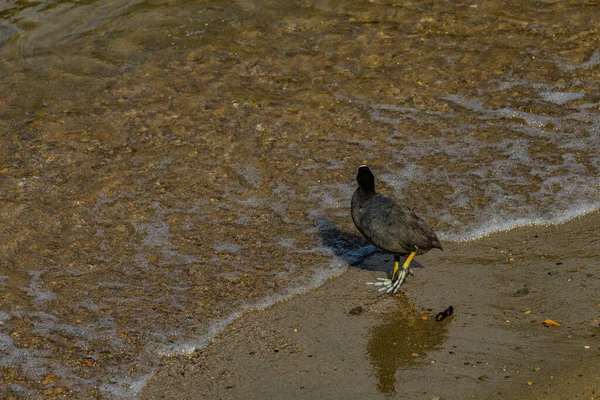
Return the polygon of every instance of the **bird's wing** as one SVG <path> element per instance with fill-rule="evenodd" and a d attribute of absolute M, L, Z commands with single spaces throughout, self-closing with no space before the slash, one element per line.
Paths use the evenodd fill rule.
<path fill-rule="evenodd" d="M 371 201 L 363 205 L 359 212 L 361 231 L 365 237 L 377 246 L 391 252 L 399 254 L 407 254 L 411 252 L 413 247 L 407 237 L 413 229 L 405 223 L 406 217 L 405 213 L 411 210 L 407 207 L 402 206 L 391 198 L 383 195 L 378 195 L 375 201 Z"/>
<path fill-rule="evenodd" d="M 390 197 L 380 195 L 376 195 L 357 210 L 357 225 L 364 236 L 375 245 L 390 252 L 403 255 L 415 251 L 415 246 L 419 248 L 418 254 L 428 251 L 433 247 L 441 248 L 436 235 L 430 227 L 410 208 Z"/>
<path fill-rule="evenodd" d="M 434 247 L 441 247 L 436 234 L 411 208 L 399 203 L 395 203 L 390 216 L 392 220 L 402 220 L 406 230 L 408 232 L 405 237 L 398 238 L 403 241 L 402 246 L 410 248 L 416 246 L 420 249 L 427 251 Z"/>

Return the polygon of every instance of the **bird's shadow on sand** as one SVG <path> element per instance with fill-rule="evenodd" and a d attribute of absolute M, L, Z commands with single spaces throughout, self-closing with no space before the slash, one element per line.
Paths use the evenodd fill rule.
<path fill-rule="evenodd" d="M 382 250 L 376 247 L 371 244 L 359 234 L 344 232 L 337 226 L 323 217 L 318 217 L 316 221 L 319 235 L 323 245 L 331 249 L 335 256 L 345 261 L 350 265 L 361 269 L 384 272 L 391 276 L 394 264 L 393 255 Z M 421 265 L 413 260 L 411 263 L 411 268 L 422 267 Z"/>

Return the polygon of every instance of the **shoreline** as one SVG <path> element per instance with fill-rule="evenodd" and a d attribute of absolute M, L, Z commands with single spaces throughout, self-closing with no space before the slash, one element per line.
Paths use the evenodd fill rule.
<path fill-rule="evenodd" d="M 600 325 L 600 273 L 600 242 L 594 228 L 600 225 L 600 213 L 595 212 L 558 225 L 524 227 L 498 233 L 470 242 L 444 242 L 445 252 L 433 251 L 416 259 L 424 268 L 415 268 L 413 277 L 402 286 L 398 296 L 383 296 L 364 283 L 383 276 L 383 272 L 351 267 L 344 273 L 313 290 L 258 311 L 247 312 L 220 332 L 209 345 L 190 354 L 163 358 L 160 368 L 143 391 L 142 398 L 218 399 L 255 398 L 407 398 L 415 399 L 506 398 L 588 398 L 600 397 Z M 454 307 L 454 315 L 441 323 L 435 322 L 435 314 L 450 305 Z M 381 254 L 373 253 L 364 262 L 374 265 L 388 262 Z M 560 323 L 560 327 L 545 327 L 542 322 L 548 318 Z"/>

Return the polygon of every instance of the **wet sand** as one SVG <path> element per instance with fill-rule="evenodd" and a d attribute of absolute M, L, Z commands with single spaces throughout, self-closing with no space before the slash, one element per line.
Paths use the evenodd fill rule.
<path fill-rule="evenodd" d="M 340 398 L 349 399 L 406 398 L 415 399 L 516 398 L 531 399 L 600 399 L 600 239 L 595 231 L 600 224 L 599 212 L 560 225 L 527 227 L 497 234 L 469 243 L 444 243 L 445 251 L 433 251 L 416 259 L 425 268 L 414 268 L 415 275 L 402 287 L 402 293 L 394 297 L 378 295 L 366 282 L 382 276 L 382 272 L 368 269 L 369 264 L 388 263 L 390 259 L 378 253 L 317 289 L 261 311 L 249 312 L 226 328 L 210 345 L 189 355 L 164 358 L 159 371 L 144 390 L 143 398 L 211 399 Z M 455 314 L 442 322 L 435 322 L 435 314 L 452 304 Z M 541 323 L 548 318 L 562 326 L 546 326 Z"/>

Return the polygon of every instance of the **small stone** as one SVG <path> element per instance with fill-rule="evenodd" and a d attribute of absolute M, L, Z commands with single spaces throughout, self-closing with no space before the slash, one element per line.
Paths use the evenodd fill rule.
<path fill-rule="evenodd" d="M 550 276 L 554 276 L 558 274 L 558 272 L 556 271 L 552 271 L 548 272 L 549 277 Z"/>
<path fill-rule="evenodd" d="M 525 287 L 517 291 L 517 294 L 521 295 L 525 295 L 529 294 L 529 288 Z"/>
<path fill-rule="evenodd" d="M 48 375 L 42 380 L 42 384 L 45 385 L 52 383 L 54 383 L 57 379 L 57 377 L 53 375 Z"/>
<path fill-rule="evenodd" d="M 362 306 L 357 306 L 355 307 L 349 311 L 349 314 L 352 315 L 357 315 L 363 312 L 364 310 Z"/>
<path fill-rule="evenodd" d="M 477 378 L 481 381 L 485 381 L 489 378 L 485 375 L 482 375 Z"/>

